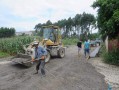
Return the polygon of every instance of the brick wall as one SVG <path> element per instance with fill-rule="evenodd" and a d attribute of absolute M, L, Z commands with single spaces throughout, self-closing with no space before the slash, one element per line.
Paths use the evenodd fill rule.
<path fill-rule="evenodd" d="M 116 49 L 119 48 L 119 41 L 116 39 L 112 39 L 114 40 L 109 40 L 108 43 L 108 50 L 111 51 L 112 49 Z"/>

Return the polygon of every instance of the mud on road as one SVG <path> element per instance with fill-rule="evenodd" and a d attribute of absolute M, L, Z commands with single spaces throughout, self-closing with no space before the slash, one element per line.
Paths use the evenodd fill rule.
<path fill-rule="evenodd" d="M 1 60 L 0 61 L 0 90 L 107 90 L 107 85 L 104 80 L 104 76 L 97 72 L 93 66 L 87 62 L 83 55 L 79 57 L 78 58 L 77 51 L 77 47 L 75 46 L 71 46 L 66 49 L 66 53 L 65 57 L 61 59 L 59 58 L 52 58 L 50 62 L 48 64 L 47 63 L 45 68 L 46 72 L 46 76 L 41 78 L 41 76 L 40 74 L 36 75 L 32 74 L 35 72 L 35 63 L 32 67 L 28 68 L 18 65 L 12 64 L 9 60 L 8 62 L 9 58 L 5 58 Z"/>

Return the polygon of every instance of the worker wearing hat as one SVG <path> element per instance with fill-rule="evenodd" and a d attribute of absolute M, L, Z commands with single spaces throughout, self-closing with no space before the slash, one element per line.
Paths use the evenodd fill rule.
<path fill-rule="evenodd" d="M 34 48 L 35 46 L 35 59 L 31 60 L 34 61 L 35 61 L 36 58 L 38 60 L 38 64 L 36 66 L 36 73 L 33 74 L 38 74 L 38 71 L 40 68 L 41 72 L 41 73 L 44 77 L 45 73 L 45 68 L 44 70 L 45 62 L 45 58 L 47 54 L 47 50 L 44 48 L 40 46 L 39 47 L 39 42 L 38 41 L 34 41 L 33 46 Z"/>

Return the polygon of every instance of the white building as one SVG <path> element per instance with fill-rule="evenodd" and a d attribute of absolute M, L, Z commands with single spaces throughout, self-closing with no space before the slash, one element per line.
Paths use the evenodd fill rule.
<path fill-rule="evenodd" d="M 16 32 L 16 34 L 17 36 L 25 34 L 25 35 L 29 35 L 29 36 L 33 35 L 33 32 L 35 31 L 25 31 L 23 32 Z"/>

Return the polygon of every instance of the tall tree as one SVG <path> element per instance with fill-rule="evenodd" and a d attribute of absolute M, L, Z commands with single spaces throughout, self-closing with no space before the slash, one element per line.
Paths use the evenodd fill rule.
<path fill-rule="evenodd" d="M 15 29 L 13 28 L 1 27 L 0 30 L 0 38 L 7 37 L 11 37 L 15 35 Z"/>
<path fill-rule="evenodd" d="M 81 18 L 81 14 L 76 14 L 76 16 L 75 16 L 73 21 L 74 21 L 75 30 L 78 32 L 78 36 L 80 31 Z"/>
<path fill-rule="evenodd" d="M 77 15 L 73 18 L 69 17 L 68 19 L 63 19 L 58 21 L 54 23 L 53 23 L 49 20 L 45 23 L 44 24 L 40 24 L 40 23 L 35 26 L 36 32 L 38 30 L 42 31 L 41 27 L 45 25 L 51 25 L 52 24 L 57 25 L 62 29 L 63 35 L 64 37 L 68 37 L 68 36 L 73 34 L 74 35 L 78 34 L 79 35 L 80 35 L 82 30 L 82 34 L 86 33 L 90 33 L 89 32 L 91 26 L 94 26 L 95 22 L 95 18 L 94 15 L 85 13 L 81 14 L 75 14 Z"/>
<path fill-rule="evenodd" d="M 119 27 L 119 0 L 97 0 L 93 3 L 92 7 L 94 8 L 98 8 L 98 19 L 97 17 L 99 31 L 102 36 L 103 40 L 106 36 L 110 36 L 108 37 L 113 38 L 118 35 L 116 34 L 119 34 L 119 29 L 118 31 Z"/>
<path fill-rule="evenodd" d="M 39 31 L 42 27 L 42 24 L 40 23 L 34 26 L 36 27 L 34 28 L 36 33 L 38 32 L 38 29 Z"/>
<path fill-rule="evenodd" d="M 52 23 L 49 19 L 46 23 L 46 25 L 52 25 Z"/>
<path fill-rule="evenodd" d="M 88 39 L 88 35 L 90 34 L 90 30 L 91 28 L 89 27 L 94 26 L 95 22 L 95 18 L 94 15 L 90 14 L 84 12 L 81 17 L 80 23 L 81 29 L 81 33 L 86 37 L 84 38 Z"/>

